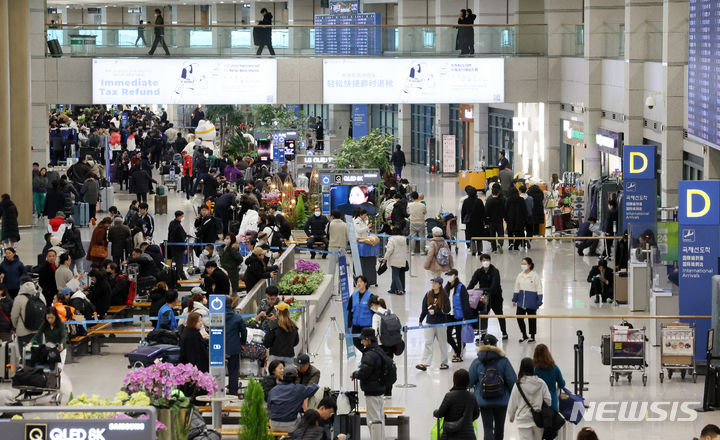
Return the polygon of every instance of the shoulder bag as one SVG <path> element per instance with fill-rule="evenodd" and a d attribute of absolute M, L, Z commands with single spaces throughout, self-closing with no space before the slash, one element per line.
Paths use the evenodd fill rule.
<path fill-rule="evenodd" d="M 555 438 L 555 433 L 557 433 L 564 424 L 565 420 L 562 416 L 543 400 L 540 411 L 536 411 L 530 403 L 518 382 L 515 383 L 523 399 L 529 408 L 536 426 L 544 430 L 543 439 L 550 438 Z"/>

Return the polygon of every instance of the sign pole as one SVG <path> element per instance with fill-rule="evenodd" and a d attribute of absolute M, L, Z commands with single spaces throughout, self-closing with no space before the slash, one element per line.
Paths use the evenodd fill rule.
<path fill-rule="evenodd" d="M 216 379 L 218 386 L 218 391 L 212 396 L 217 399 L 222 399 L 225 395 L 225 299 L 224 295 L 210 295 L 210 337 L 209 350 L 210 372 Z M 222 426 L 222 400 L 214 400 L 211 402 L 212 414 L 212 424 L 214 429 L 220 429 Z"/>

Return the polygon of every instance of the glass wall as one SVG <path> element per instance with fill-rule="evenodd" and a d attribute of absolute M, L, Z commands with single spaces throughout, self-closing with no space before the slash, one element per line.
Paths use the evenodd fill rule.
<path fill-rule="evenodd" d="M 426 165 L 428 164 L 428 144 L 434 137 L 435 104 L 421 104 L 423 105 L 413 104 L 411 108 L 411 162 Z"/>
<path fill-rule="evenodd" d="M 377 129 L 384 133 L 390 133 L 396 139 L 398 139 L 398 104 L 375 104 L 370 106 L 371 120 L 371 129 Z"/>
<path fill-rule="evenodd" d="M 325 104 L 302 104 L 298 107 L 300 111 L 304 112 L 303 114 L 314 119 L 311 124 L 311 129 L 314 129 L 315 125 L 315 116 L 321 116 L 324 126 L 326 137 L 329 133 L 329 105 Z"/>
<path fill-rule="evenodd" d="M 488 114 L 488 151 L 487 164 L 490 166 L 496 166 L 499 160 L 499 154 L 501 151 L 505 152 L 505 156 L 509 160 L 511 168 L 514 168 L 514 132 L 512 128 L 512 119 L 514 115 L 514 111 L 489 107 Z"/>

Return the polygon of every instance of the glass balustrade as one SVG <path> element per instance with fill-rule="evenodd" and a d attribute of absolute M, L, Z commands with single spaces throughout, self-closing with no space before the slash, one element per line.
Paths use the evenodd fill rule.
<path fill-rule="evenodd" d="M 430 56 L 459 56 L 458 31 L 467 36 L 467 41 L 473 41 L 474 56 L 542 56 L 547 54 L 547 33 L 545 25 L 486 25 L 464 26 L 416 25 L 409 26 L 359 25 L 328 26 L 273 26 L 269 29 L 276 54 L 283 57 L 304 56 L 376 56 L 399 57 Z M 139 30 L 137 26 L 95 25 L 47 25 L 47 41 L 56 40 L 63 54 L 51 49 L 54 43 L 48 44 L 48 56 L 146 57 L 154 39 L 154 26 L 148 25 Z M 254 32 L 267 32 L 268 27 L 238 26 L 204 26 L 164 25 L 164 37 L 172 57 L 197 57 L 250 56 L 256 53 Z M 155 56 L 165 56 L 161 44 L 155 52 Z M 269 54 L 265 48 L 263 55 Z"/>

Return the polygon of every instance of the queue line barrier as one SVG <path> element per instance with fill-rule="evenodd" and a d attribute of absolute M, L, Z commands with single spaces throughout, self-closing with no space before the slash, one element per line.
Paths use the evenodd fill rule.
<path fill-rule="evenodd" d="M 551 332 L 550 339 L 552 339 L 552 319 L 583 319 L 624 320 L 628 319 L 639 320 L 670 320 L 689 319 L 693 320 L 702 319 L 712 319 L 711 315 L 517 315 L 513 314 L 501 315 L 485 315 L 478 315 L 478 318 L 447 323 L 435 324 L 428 324 L 420 326 L 410 326 L 406 325 L 402 327 L 403 341 L 405 345 L 405 349 L 403 353 L 403 363 L 404 379 L 403 384 L 395 385 L 400 388 L 415 388 L 415 384 L 408 383 L 408 367 L 407 348 L 408 346 L 407 335 L 409 331 L 429 329 L 439 327 L 446 327 L 459 326 L 476 323 L 481 319 L 488 319 L 492 318 L 505 319 L 549 319 L 551 322 Z M 339 353 L 343 353 L 345 349 L 346 340 L 350 338 L 358 338 L 362 334 L 341 332 L 338 334 L 339 346 Z M 344 356 L 339 356 L 339 374 L 340 386 L 342 389 L 343 381 Z"/>

